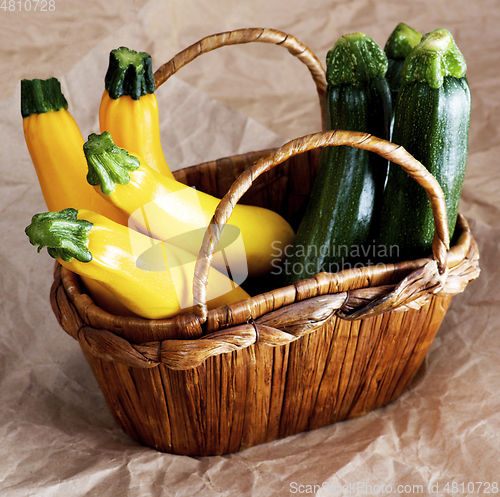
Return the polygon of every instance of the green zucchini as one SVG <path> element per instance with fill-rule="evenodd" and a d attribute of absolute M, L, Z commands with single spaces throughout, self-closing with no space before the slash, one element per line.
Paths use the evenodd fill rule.
<path fill-rule="evenodd" d="M 392 102 L 395 102 L 401 83 L 401 75 L 404 62 L 406 58 L 417 44 L 421 41 L 422 35 L 417 31 L 404 23 L 399 23 L 387 40 L 384 49 L 388 59 L 388 67 L 386 77 L 388 83 L 391 91 L 391 96 Z"/>
<path fill-rule="evenodd" d="M 466 63 L 450 33 L 442 28 L 425 35 L 407 58 L 402 73 L 402 83 L 395 106 L 392 142 L 402 146 L 426 167 L 437 180 L 443 191 L 446 202 L 448 226 L 451 238 L 454 232 L 467 160 L 469 126 L 471 107 L 470 91 L 466 77 Z M 393 251 L 394 260 L 406 260 L 429 256 L 431 251 L 434 232 L 434 222 L 429 199 L 424 190 L 396 165 L 390 164 L 388 179 L 381 210 L 380 229 L 377 244 L 384 246 L 397 246 L 399 250 Z"/>
<path fill-rule="evenodd" d="M 387 173 L 388 161 L 370 152 L 346 146 L 337 146 L 322 149 L 318 171 L 304 214 L 299 226 L 293 246 L 281 269 L 286 285 L 310 277 L 321 271 L 334 272 L 366 263 L 368 249 L 364 246 L 371 241 L 373 212 L 380 201 Z M 353 33 L 341 37 L 327 54 L 327 79 L 326 106 L 327 128 L 370 133 L 381 138 L 388 138 L 391 110 L 390 91 L 385 76 L 387 68 L 387 58 L 384 52 L 373 40 L 363 33 Z"/>

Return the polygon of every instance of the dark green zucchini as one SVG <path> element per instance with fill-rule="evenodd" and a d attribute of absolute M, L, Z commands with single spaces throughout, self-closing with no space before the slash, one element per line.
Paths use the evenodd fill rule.
<path fill-rule="evenodd" d="M 388 162 L 374 153 L 346 146 L 326 147 L 322 150 L 318 172 L 290 254 L 282 267 L 286 285 L 311 276 L 321 271 L 333 272 L 368 263 L 370 246 L 372 241 L 372 219 L 374 208 L 380 200 L 386 178 Z M 381 138 L 387 138 L 391 113 L 390 91 L 385 76 L 388 61 L 384 52 L 371 38 L 362 33 L 353 33 L 340 38 L 327 55 L 327 79 L 326 106 L 327 128 L 366 132 Z"/>
<path fill-rule="evenodd" d="M 402 83 L 395 106 L 395 117 L 392 141 L 402 146 L 428 169 L 438 181 L 445 195 L 450 238 L 454 232 L 467 159 L 469 126 L 471 107 L 470 91 L 466 77 L 466 64 L 450 33 L 442 29 L 426 34 L 407 58 L 402 72 Z M 399 247 L 392 251 L 395 260 L 406 260 L 429 256 L 434 234 L 434 222 L 429 200 L 423 188 L 414 182 L 399 166 L 391 164 L 381 212 L 380 233 L 376 242 L 382 246 Z"/>
<path fill-rule="evenodd" d="M 417 44 L 421 41 L 422 35 L 417 31 L 404 23 L 399 23 L 389 37 L 385 45 L 384 50 L 388 59 L 388 66 L 386 78 L 390 88 L 392 101 L 395 102 L 401 83 L 401 75 L 404 62 L 406 58 Z"/>

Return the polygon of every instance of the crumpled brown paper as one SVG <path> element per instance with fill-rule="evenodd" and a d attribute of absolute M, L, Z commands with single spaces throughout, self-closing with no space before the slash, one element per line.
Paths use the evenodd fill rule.
<path fill-rule="evenodd" d="M 1 145 L 0 150 L 1 267 L 0 350 L 0 491 L 2 497 L 88 496 L 347 495 L 472 495 L 498 492 L 500 449 L 500 335 L 498 259 L 500 255 L 499 174 L 500 38 L 500 5 L 493 1 L 422 0 L 409 3 L 380 0 L 294 2 L 282 0 L 192 0 L 107 2 L 95 0 L 83 3 L 57 0 L 55 12 L 0 11 L 0 79 L 5 96 L 0 102 Z M 77 343 L 60 329 L 48 305 L 53 263 L 46 253 L 37 254 L 23 233 L 33 214 L 46 210 L 25 145 L 19 108 L 19 79 L 57 76 L 84 135 L 97 131 L 97 112 L 109 50 L 124 45 L 151 53 L 156 67 L 204 35 L 242 27 L 271 27 L 291 33 L 311 48 L 322 61 L 336 38 L 350 31 L 364 31 L 382 45 L 400 20 L 423 32 L 440 27 L 449 28 L 466 58 L 473 102 L 468 169 L 461 204 L 481 251 L 481 277 L 455 297 L 424 364 L 408 391 L 392 404 L 363 417 L 220 457 L 196 458 L 163 454 L 134 443 L 116 426 Z M 175 169 L 219 157 L 266 148 L 319 129 L 318 100 L 307 70 L 281 47 L 256 45 L 224 48 L 192 62 L 158 90 L 162 124 L 162 138 L 168 162 Z"/>

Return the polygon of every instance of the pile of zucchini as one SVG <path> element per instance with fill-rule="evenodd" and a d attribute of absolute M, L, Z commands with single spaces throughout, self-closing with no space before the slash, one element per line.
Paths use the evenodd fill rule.
<path fill-rule="evenodd" d="M 402 146 L 434 175 L 444 192 L 450 237 L 454 232 L 466 164 L 471 103 L 465 61 L 448 30 L 439 29 L 423 35 L 401 22 L 392 33 L 383 49 L 364 33 L 352 33 L 341 37 L 327 54 L 327 89 L 326 98 L 327 128 L 366 132 Z M 345 146 L 323 148 L 316 178 L 289 257 L 281 267 L 285 285 L 310 277 L 321 271 L 333 272 L 367 265 L 409 260 L 430 255 L 434 230 L 433 214 L 425 191 L 397 165 L 390 163 L 374 153 Z"/>

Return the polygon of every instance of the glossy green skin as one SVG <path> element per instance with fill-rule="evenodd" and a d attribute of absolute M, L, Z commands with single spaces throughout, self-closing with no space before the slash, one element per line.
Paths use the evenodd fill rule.
<path fill-rule="evenodd" d="M 388 162 L 376 154 L 347 146 L 338 146 L 322 149 L 319 168 L 306 210 L 296 235 L 293 254 L 288 258 L 285 268 L 285 283 L 289 284 L 314 275 L 321 271 L 335 272 L 365 262 L 364 258 L 352 257 L 352 247 L 372 242 L 372 221 L 374 209 L 380 203 L 387 172 Z M 366 132 L 387 139 L 391 112 L 390 91 L 385 77 L 376 77 L 369 83 L 358 85 L 327 86 L 327 128 Z M 306 247 L 313 247 L 309 252 Z"/>
<path fill-rule="evenodd" d="M 415 46 L 420 42 L 422 37 L 420 33 L 407 25 L 403 23 L 399 23 L 388 39 L 384 48 L 388 61 L 388 68 L 385 76 L 391 90 L 391 95 L 394 103 L 401 84 L 401 76 L 404 63 L 406 58 Z"/>
<path fill-rule="evenodd" d="M 389 86 L 391 90 L 391 96 L 393 100 L 396 98 L 401 84 L 401 74 L 404 63 L 404 59 L 394 59 L 388 57 L 388 69 L 386 74 L 386 78 L 388 82 Z"/>
<path fill-rule="evenodd" d="M 469 124 L 471 104 L 469 88 L 465 77 L 459 78 L 446 76 L 441 87 L 432 89 L 427 83 L 415 81 L 405 85 L 401 88 L 395 109 L 395 120 L 392 141 L 402 146 L 426 167 L 437 180 L 443 190 L 446 202 L 448 225 L 451 239 L 454 232 L 467 160 Z M 427 257 L 431 251 L 435 228 L 430 202 L 423 188 L 413 180 L 397 165 L 391 164 L 381 212 L 380 233 L 376 242 L 381 245 L 399 247 L 398 256 L 395 260 L 409 260 L 421 257 Z"/>

